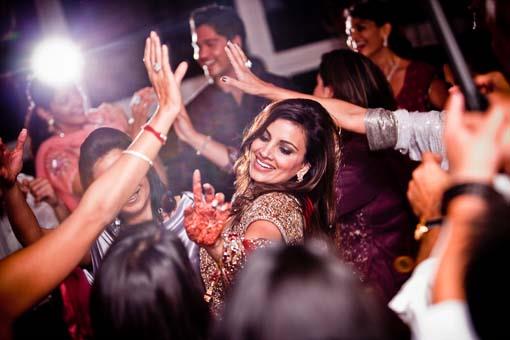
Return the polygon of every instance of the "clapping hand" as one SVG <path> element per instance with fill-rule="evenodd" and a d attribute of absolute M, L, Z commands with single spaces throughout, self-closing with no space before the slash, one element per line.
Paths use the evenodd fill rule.
<path fill-rule="evenodd" d="M 193 174 L 193 184 L 194 206 L 186 209 L 185 213 L 184 223 L 186 231 L 190 239 L 201 246 L 213 246 L 219 238 L 225 226 L 230 213 L 230 203 L 224 203 L 225 198 L 222 193 L 215 194 L 214 189 L 210 184 L 203 184 L 203 193 L 199 170 L 195 170 Z"/>
<path fill-rule="evenodd" d="M 180 111 L 182 105 L 182 96 L 180 92 L 180 86 L 188 66 L 186 62 L 181 62 L 174 73 L 170 66 L 168 47 L 160 42 L 159 36 L 155 32 L 151 32 L 150 36 L 146 40 L 143 60 L 151 83 L 158 100 L 159 105 L 158 112 L 163 112 L 173 119 Z"/>
<path fill-rule="evenodd" d="M 20 173 L 23 165 L 23 153 L 24 145 L 26 141 L 27 137 L 27 130 L 23 128 L 18 136 L 16 145 L 13 150 L 9 150 L 0 138 L 0 186 L 4 188 L 9 188 L 13 186 L 16 182 L 17 175 Z"/>

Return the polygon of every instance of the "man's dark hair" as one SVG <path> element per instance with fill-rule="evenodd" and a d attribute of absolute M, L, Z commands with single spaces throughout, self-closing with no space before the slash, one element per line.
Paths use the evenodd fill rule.
<path fill-rule="evenodd" d="M 232 40 L 237 34 L 245 45 L 246 33 L 244 24 L 238 14 L 233 8 L 214 4 L 195 9 L 190 15 L 189 20 L 191 29 L 194 30 L 202 25 L 209 25 L 220 35 L 225 36 L 228 40 Z"/>

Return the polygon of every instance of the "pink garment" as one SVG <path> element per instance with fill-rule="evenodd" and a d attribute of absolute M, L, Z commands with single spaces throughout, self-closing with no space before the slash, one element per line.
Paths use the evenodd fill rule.
<path fill-rule="evenodd" d="M 47 178 L 54 189 L 59 199 L 62 200 L 69 210 L 72 211 L 77 207 L 80 197 L 73 192 L 73 181 L 79 177 L 78 163 L 79 159 L 79 150 L 82 143 L 91 132 L 97 128 L 106 126 L 118 129 L 123 131 L 127 131 L 127 122 L 121 111 L 119 111 L 111 105 L 103 105 L 97 110 L 91 111 L 88 115 L 89 120 L 95 123 L 84 126 L 82 130 L 67 134 L 62 137 L 58 136 L 53 136 L 42 143 L 37 153 L 35 162 L 36 170 L 36 177 L 42 177 Z"/>

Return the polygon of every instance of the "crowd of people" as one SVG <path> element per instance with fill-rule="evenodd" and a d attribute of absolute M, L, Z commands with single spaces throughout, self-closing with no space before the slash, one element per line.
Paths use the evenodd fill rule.
<path fill-rule="evenodd" d="M 486 112 L 467 112 L 463 94 L 435 67 L 416 60 L 403 50 L 403 39 L 383 1 L 368 0 L 344 10 L 348 49 L 335 50 L 322 55 L 313 94 L 301 93 L 291 81 L 267 72 L 259 60 L 245 53 L 246 32 L 242 21 L 234 9 L 213 4 L 193 11 L 190 16 L 194 57 L 211 81 L 185 106 L 179 89 L 188 67 L 184 61 L 172 70 L 168 48 L 152 30 L 144 43 L 143 61 L 151 86 L 135 93 L 130 121 L 120 107 L 106 103 L 89 110 L 78 86 L 53 88 L 37 79 L 30 79 L 27 94 L 30 103 L 25 126 L 12 149 L 0 141 L 1 236 L 0 241 L 0 338 L 111 339 L 471 339 L 506 338 L 507 331 L 501 309 L 510 299 L 505 293 L 508 282 L 504 269 L 510 236 L 507 220 L 510 191 L 510 34 L 510 4 L 502 0 L 484 0 L 484 13 L 502 69 L 483 75 L 473 75 L 474 82 L 483 88 L 490 104 Z M 21 173 L 28 149 L 35 162 L 35 178 Z M 153 102 L 157 102 L 156 113 L 149 112 Z"/>

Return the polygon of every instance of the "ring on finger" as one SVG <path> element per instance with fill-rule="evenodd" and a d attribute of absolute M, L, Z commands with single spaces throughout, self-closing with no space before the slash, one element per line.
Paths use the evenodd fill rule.
<path fill-rule="evenodd" d="M 160 71 L 161 69 L 161 64 L 157 62 L 156 62 L 153 64 L 153 68 L 156 73 Z"/>
<path fill-rule="evenodd" d="M 244 63 L 244 64 L 247 68 L 251 68 L 253 64 L 252 64 L 251 60 L 247 59 Z"/>
<path fill-rule="evenodd" d="M 217 199 L 215 199 L 211 202 L 211 206 L 215 209 L 218 207 L 218 203 L 219 204 Z"/>

